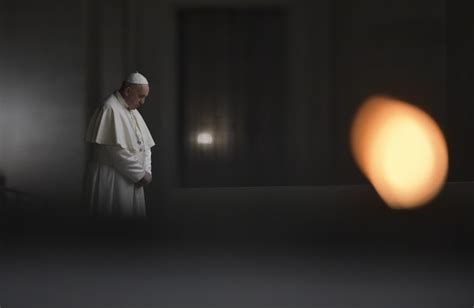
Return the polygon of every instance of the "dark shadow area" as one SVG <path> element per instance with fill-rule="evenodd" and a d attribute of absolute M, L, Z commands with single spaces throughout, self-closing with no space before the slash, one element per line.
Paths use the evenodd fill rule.
<path fill-rule="evenodd" d="M 199 189 L 180 190 L 163 210 L 160 217 L 152 217 L 147 221 L 93 219 L 87 216 L 59 217 L 25 211 L 8 217 L 8 223 L 2 226 L 2 255 L 1 270 L 7 288 L 2 287 L 2 301 L 6 307 L 34 302 L 40 307 L 128 307 L 154 307 L 158 306 L 177 307 L 362 307 L 462 307 L 471 303 L 474 284 L 472 239 L 474 235 L 472 199 L 472 183 L 448 183 L 439 197 L 427 206 L 411 211 L 389 210 L 368 185 L 315 187 Z M 33 285 L 33 290 L 26 299 L 22 294 Z M 54 298 L 54 302 L 45 304 L 47 298 Z"/>
<path fill-rule="evenodd" d="M 3 209 L 6 205 L 6 195 L 7 193 L 4 188 L 6 188 L 6 178 L 2 171 L 0 169 L 0 208 Z"/>
<path fill-rule="evenodd" d="M 311 187 L 225 188 L 180 190 L 156 216 L 150 216 L 145 220 L 89 217 L 85 211 L 79 215 L 59 216 L 43 207 L 25 203 L 19 209 L 13 204 L 5 208 L 7 223 L 3 225 L 2 232 L 13 238 L 33 239 L 37 237 L 51 240 L 93 242 L 97 239 L 119 241 L 135 240 L 161 244 L 166 243 L 183 245 L 199 243 L 225 247 L 232 244 L 269 245 L 299 245 L 313 247 L 335 247 L 352 249 L 362 247 L 376 250 L 380 247 L 390 249 L 429 249 L 452 251 L 472 251 L 470 240 L 474 234 L 472 199 L 472 182 L 447 183 L 442 193 L 427 206 L 411 210 L 394 210 L 387 207 L 369 185 Z"/>

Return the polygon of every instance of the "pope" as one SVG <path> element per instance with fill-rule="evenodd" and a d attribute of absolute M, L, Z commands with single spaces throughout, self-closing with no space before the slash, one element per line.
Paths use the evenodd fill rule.
<path fill-rule="evenodd" d="M 91 153 L 87 168 L 85 180 L 85 198 L 92 215 L 132 218 L 146 218 L 144 187 L 152 182 L 151 148 L 156 145 L 141 115 L 137 109 L 144 104 L 150 90 L 147 79 L 140 73 L 136 72 L 129 75 L 123 82 L 120 88 L 108 97 L 95 111 L 89 123 L 86 135 L 86 141 L 91 144 Z"/>

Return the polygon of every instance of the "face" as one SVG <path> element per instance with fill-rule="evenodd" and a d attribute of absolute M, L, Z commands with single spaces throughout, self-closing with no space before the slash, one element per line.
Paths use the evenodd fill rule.
<path fill-rule="evenodd" d="M 149 93 L 149 86 L 147 85 L 134 85 L 126 88 L 124 92 L 124 98 L 126 102 L 130 109 L 136 109 L 142 106 L 145 102 L 145 100 Z"/>

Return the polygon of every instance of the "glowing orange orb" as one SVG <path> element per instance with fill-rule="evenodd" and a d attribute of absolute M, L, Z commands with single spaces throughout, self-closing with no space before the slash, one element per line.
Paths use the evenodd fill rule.
<path fill-rule="evenodd" d="M 446 179 L 448 168 L 448 154 L 446 142 L 442 132 L 434 120 L 426 113 L 420 109 L 407 103 L 386 97 L 376 96 L 366 100 L 356 114 L 353 123 L 351 133 L 351 144 L 354 157 L 359 167 L 367 177 L 383 200 L 392 208 L 414 208 L 425 204 L 431 200 L 439 193 Z"/>

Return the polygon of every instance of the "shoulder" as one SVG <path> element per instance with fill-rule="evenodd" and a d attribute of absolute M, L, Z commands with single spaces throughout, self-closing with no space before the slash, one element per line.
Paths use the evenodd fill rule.
<path fill-rule="evenodd" d="M 121 106 L 118 100 L 114 94 L 112 94 L 103 102 L 102 107 L 104 109 L 116 109 Z"/>
<path fill-rule="evenodd" d="M 120 116 L 125 113 L 126 110 L 114 94 L 112 94 L 107 98 L 99 108 L 99 110 L 103 113 L 108 113 L 113 114 L 117 116 Z"/>
<path fill-rule="evenodd" d="M 120 113 L 121 115 L 120 108 L 120 104 L 115 96 L 112 94 L 100 105 L 96 108 L 92 117 L 95 119 L 99 119 L 103 120 L 105 119 L 120 118 Z"/>

